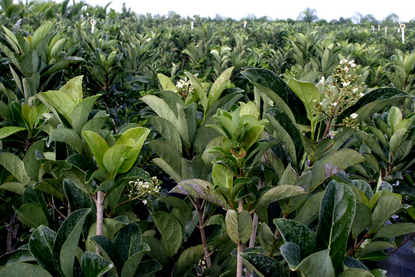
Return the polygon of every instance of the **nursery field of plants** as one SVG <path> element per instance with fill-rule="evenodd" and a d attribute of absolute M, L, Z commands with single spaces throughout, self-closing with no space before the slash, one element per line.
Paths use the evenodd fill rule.
<path fill-rule="evenodd" d="M 367 14 L 354 21 L 342 18 L 329 22 L 311 17 L 309 8 L 296 21 L 249 17 L 244 19 L 183 17 L 171 11 L 167 16 L 138 15 L 124 6 L 120 14 L 106 6 L 91 7 L 84 3 L 20 2 L 1 0 L 0 5 L 0 244 L 0 277 L 196 276 L 343 276 L 381 277 L 389 274 L 378 265 L 403 246 L 412 243 L 415 232 L 415 50 L 415 21 L 400 23 L 394 14 L 381 21 Z"/>

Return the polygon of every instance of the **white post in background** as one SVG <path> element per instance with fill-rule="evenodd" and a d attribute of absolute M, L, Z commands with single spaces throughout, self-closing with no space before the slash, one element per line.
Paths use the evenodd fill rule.
<path fill-rule="evenodd" d="M 371 25 L 372 31 L 373 34 L 375 30 L 375 26 L 373 25 Z"/>
<path fill-rule="evenodd" d="M 405 44 L 405 37 L 404 30 L 406 26 L 405 24 L 400 24 L 400 28 L 402 29 L 402 43 Z"/>
<path fill-rule="evenodd" d="M 96 25 L 96 20 L 92 19 L 90 20 L 91 26 L 91 33 L 94 33 L 95 23 Z"/>
<path fill-rule="evenodd" d="M 194 25 L 194 21 L 191 21 L 191 28 L 193 31 Z"/>
<path fill-rule="evenodd" d="M 378 31 L 380 31 L 380 23 L 378 26 Z"/>
<path fill-rule="evenodd" d="M 385 26 L 385 36 L 387 34 L 388 26 Z"/>
<path fill-rule="evenodd" d="M 245 19 L 244 24 L 244 28 L 246 28 L 247 22 Z"/>

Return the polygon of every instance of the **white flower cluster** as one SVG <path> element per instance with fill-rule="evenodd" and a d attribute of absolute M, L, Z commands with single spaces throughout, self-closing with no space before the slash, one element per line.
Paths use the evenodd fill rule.
<path fill-rule="evenodd" d="M 151 177 L 152 181 L 150 182 L 139 180 L 140 179 L 130 181 L 129 184 L 132 188 L 132 193 L 136 194 L 135 198 L 140 199 L 142 199 L 142 203 L 146 205 L 147 205 L 148 201 L 148 198 L 151 196 L 157 197 L 160 195 L 160 191 L 161 187 L 158 183 L 158 181 L 157 177 Z"/>
<path fill-rule="evenodd" d="M 187 77 L 184 80 L 182 79 L 176 83 L 176 88 L 177 86 L 178 90 L 179 93 L 183 98 L 194 93 L 194 88 L 190 81 Z"/>
<path fill-rule="evenodd" d="M 340 59 L 340 64 L 344 64 L 346 67 L 349 66 L 352 68 L 354 68 L 356 65 L 354 60 L 349 61 L 346 59 L 342 59 L 341 61 Z"/>

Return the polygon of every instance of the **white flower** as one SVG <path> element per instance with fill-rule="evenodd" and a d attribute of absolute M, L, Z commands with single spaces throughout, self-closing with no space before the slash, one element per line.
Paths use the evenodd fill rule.
<path fill-rule="evenodd" d="M 353 68 L 356 66 L 353 62 L 351 65 L 350 63 L 350 67 Z"/>
<path fill-rule="evenodd" d="M 325 78 L 326 77 L 322 76 L 319 83 L 324 84 L 325 82 Z"/>
<path fill-rule="evenodd" d="M 176 86 L 180 89 L 183 88 L 183 83 L 181 82 L 177 82 Z"/>
<path fill-rule="evenodd" d="M 364 93 L 360 93 L 360 97 L 363 97 L 365 94 Z"/>
<path fill-rule="evenodd" d="M 143 200 L 142 203 L 146 205 L 147 205 L 147 200 Z"/>
<path fill-rule="evenodd" d="M 344 82 L 343 85 L 343 87 L 345 87 L 349 85 L 351 83 L 349 82 Z"/>
<path fill-rule="evenodd" d="M 335 106 L 337 105 L 337 103 L 333 103 L 330 105 Z"/>
<path fill-rule="evenodd" d="M 358 116 L 358 114 L 354 113 L 353 113 L 349 116 L 353 119 L 356 119 Z"/>
<path fill-rule="evenodd" d="M 353 93 L 356 93 L 358 90 L 358 88 L 354 88 L 353 91 Z"/>
<path fill-rule="evenodd" d="M 323 104 L 323 102 L 318 103 L 322 106 Z"/>
<path fill-rule="evenodd" d="M 347 66 L 343 69 L 347 72 L 348 72 L 349 68 Z"/>
<path fill-rule="evenodd" d="M 340 64 L 343 64 L 344 62 L 344 60 L 340 60 Z"/>

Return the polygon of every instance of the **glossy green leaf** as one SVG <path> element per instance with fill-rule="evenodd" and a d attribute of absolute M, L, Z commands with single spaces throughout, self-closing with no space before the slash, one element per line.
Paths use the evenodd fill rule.
<path fill-rule="evenodd" d="M 150 247 L 146 244 L 144 243 L 140 243 L 140 247 L 137 252 L 132 255 L 125 263 L 122 269 L 121 276 L 122 277 L 136 276 L 140 274 L 139 270 L 139 266 L 142 259 L 145 254 L 150 251 Z"/>
<path fill-rule="evenodd" d="M 155 224 L 161 235 L 162 240 L 161 241 L 163 245 L 167 251 L 169 257 L 172 257 L 179 249 L 181 245 L 182 241 L 182 229 L 179 221 L 172 215 L 162 211 L 160 211 L 152 214 L 152 218 Z"/>
<path fill-rule="evenodd" d="M 164 74 L 158 73 L 157 76 L 158 80 L 159 80 L 161 85 L 162 85 L 163 90 L 172 91 L 177 93 L 178 89 L 177 88 L 171 80 L 166 76 Z"/>
<path fill-rule="evenodd" d="M 23 184 L 16 182 L 7 182 L 0 185 L 0 189 L 6 190 L 14 193 L 22 195 L 24 193 L 25 187 Z"/>
<path fill-rule="evenodd" d="M 310 196 L 301 208 L 297 213 L 295 220 L 302 223 L 307 226 L 308 225 L 315 219 L 317 218 L 320 211 L 320 209 L 321 201 L 325 192 L 323 191 L 317 193 Z"/>
<path fill-rule="evenodd" d="M 355 217 L 352 224 L 352 231 L 351 229 L 353 239 L 357 237 L 358 236 L 369 227 L 371 220 L 372 213 L 369 207 L 366 205 L 362 203 L 356 203 L 356 210 Z"/>
<path fill-rule="evenodd" d="M 201 104 L 205 113 L 207 113 L 208 109 L 208 99 L 205 91 L 202 86 L 200 82 L 194 75 L 189 72 L 185 72 L 186 76 L 188 77 L 192 84 L 194 88 L 195 92 L 198 96 Z"/>
<path fill-rule="evenodd" d="M 182 164 L 181 168 L 182 170 L 181 175 L 182 179 L 186 180 L 187 179 L 205 179 L 205 181 L 208 177 L 208 171 L 206 166 L 201 156 L 199 155 L 198 155 L 194 157 L 193 158 L 192 162 L 184 158 L 182 158 Z"/>
<path fill-rule="evenodd" d="M 373 90 L 362 97 L 352 106 L 343 112 L 337 119 L 338 122 L 341 122 L 344 118 L 348 117 L 353 113 L 359 114 L 358 118 L 360 122 L 364 120 L 375 113 L 387 107 L 392 105 L 398 101 L 408 98 L 412 98 L 412 96 L 398 89 L 394 88 L 379 88 Z"/>
<path fill-rule="evenodd" d="M 57 129 L 56 129 L 51 133 L 49 137 L 49 141 L 59 141 L 64 142 L 68 144 L 72 147 L 79 153 L 83 153 L 82 141 L 79 135 L 72 129 L 62 127 Z"/>
<path fill-rule="evenodd" d="M 27 174 L 25 170 L 24 164 L 22 160 L 14 154 L 6 152 L 2 152 L 1 154 L 0 152 L 0 165 L 1 165 L 15 177 L 20 182 L 24 185 L 26 185 L 29 181 L 28 175 Z"/>
<path fill-rule="evenodd" d="M 90 252 L 86 252 L 82 255 L 81 260 L 81 265 L 82 273 L 83 277 L 97 277 L 101 276 L 111 269 L 113 266 L 113 264 L 95 253 Z"/>
<path fill-rule="evenodd" d="M 339 276 L 342 277 L 357 277 L 355 276 L 364 277 L 374 277 L 374 275 L 367 271 L 366 270 L 353 268 L 354 269 L 348 268 Z"/>
<path fill-rule="evenodd" d="M 287 243 L 289 242 L 294 243 L 299 246 L 300 252 L 300 256 L 302 259 L 306 257 L 310 254 L 313 253 L 316 246 L 316 241 L 314 235 L 308 227 L 303 224 L 298 222 L 294 220 L 280 218 L 272 220 L 277 227 L 284 241 Z"/>
<path fill-rule="evenodd" d="M 167 251 L 161 242 L 157 239 L 153 237 L 145 236 L 143 236 L 143 241 L 149 245 L 151 249 L 151 251 L 146 253 L 148 254 L 147 255 L 156 260 L 164 267 L 168 266 L 170 262 L 169 257 L 167 253 Z"/>
<path fill-rule="evenodd" d="M 150 276 L 150 274 L 154 273 L 162 269 L 162 266 L 155 260 L 145 260 L 140 263 L 136 271 L 136 275 L 133 277 L 139 277 Z"/>
<path fill-rule="evenodd" d="M 336 276 L 334 268 L 332 262 L 332 260 L 329 254 L 329 249 L 317 252 L 316 252 L 304 259 L 301 263 L 299 269 L 305 276 L 312 277 L 319 277 L 323 276 L 332 277 Z"/>
<path fill-rule="evenodd" d="M 280 249 L 281 253 L 287 262 L 291 270 L 293 271 L 297 270 L 301 262 L 302 258 L 300 246 L 292 242 L 287 242 L 281 246 Z"/>
<path fill-rule="evenodd" d="M 31 264 L 25 263 L 13 263 L 1 271 L 0 272 L 0 277 L 20 277 L 24 276 L 39 277 L 52 277 L 52 275 L 46 270 L 39 266 Z"/>
<path fill-rule="evenodd" d="M 176 263 L 176 265 L 174 275 L 175 276 L 179 277 L 184 276 L 187 271 L 192 268 L 199 263 L 203 256 L 203 245 L 199 245 L 188 248 L 182 252 Z"/>
<path fill-rule="evenodd" d="M 392 238 L 403 235 L 415 232 L 415 224 L 413 223 L 393 223 L 395 224 L 391 224 L 383 226 L 380 230 L 378 230 L 373 238 L 381 237 Z"/>
<path fill-rule="evenodd" d="M 81 134 L 81 130 L 88 120 L 88 119 L 90 112 L 94 105 L 96 101 L 101 95 L 102 94 L 99 94 L 83 99 L 83 101 L 77 104 L 74 108 L 72 116 L 72 124 L 73 128 L 76 133 Z"/>
<path fill-rule="evenodd" d="M 157 115 L 165 119 L 170 121 L 177 129 L 178 126 L 177 117 L 176 115 L 166 102 L 162 99 L 156 96 L 152 95 L 147 95 L 143 97 L 142 96 L 141 100 L 146 103 L 149 107 L 157 113 Z"/>
<path fill-rule="evenodd" d="M 256 274 L 261 277 L 282 277 L 287 276 L 285 269 L 278 261 L 272 258 L 262 254 L 252 253 L 241 253 L 240 256 L 244 259 L 244 263 L 247 262 L 254 269 Z M 252 271 L 251 274 L 255 274 Z"/>
<path fill-rule="evenodd" d="M 114 264 L 119 275 L 121 274 L 121 271 L 123 266 L 125 262 L 122 258 L 118 253 L 112 241 L 108 238 L 104 236 L 95 236 L 89 239 L 99 248 L 101 253 L 102 253 L 103 257 L 110 261 Z"/>
<path fill-rule="evenodd" d="M 170 143 L 180 154 L 181 156 L 182 150 L 182 146 L 180 136 L 177 129 L 175 127 L 170 121 L 164 118 L 157 116 L 151 116 L 146 118 L 148 119 L 148 120 L 156 129 L 163 137 L 166 141 Z"/>
<path fill-rule="evenodd" d="M 83 225 L 87 216 L 91 210 L 89 209 L 80 209 L 70 214 L 67 218 L 62 224 L 57 233 L 55 241 L 53 248 L 53 257 L 55 270 L 61 275 L 68 277 L 73 276 L 74 269 L 75 255 L 76 250 L 78 246 L 79 239 L 81 234 Z"/>
<path fill-rule="evenodd" d="M 365 159 L 362 155 L 355 151 L 350 149 L 340 149 L 342 150 L 331 152 L 315 162 L 313 166 L 313 170 L 305 173 L 298 178 L 297 186 L 303 187 L 305 191 L 309 193 L 319 186 L 322 182 L 341 171 L 351 166 L 365 161 Z"/>
<path fill-rule="evenodd" d="M 147 144 L 160 158 L 157 158 L 153 160 L 158 165 L 177 182 L 179 182 L 182 180 L 181 175 L 181 165 L 182 161 L 181 156 L 182 158 L 181 152 L 177 151 L 172 144 L 165 141 L 154 140 Z M 176 176 L 180 179 L 178 181 Z"/>
<path fill-rule="evenodd" d="M 166 204 L 166 205 L 170 206 L 179 210 L 190 219 L 194 218 L 193 217 L 192 211 L 188 204 L 183 200 L 179 198 L 175 197 L 168 196 L 158 199 L 158 201 L 159 201 Z"/>
<path fill-rule="evenodd" d="M 220 97 L 222 93 L 225 88 L 234 68 L 232 67 L 231 67 L 227 69 L 216 79 L 211 88 L 208 97 L 209 95 L 208 102 L 208 107 L 210 108 L 214 102 L 218 100 Z"/>
<path fill-rule="evenodd" d="M 272 231 L 270 227 L 265 223 L 263 223 L 259 226 L 258 231 L 258 233 L 257 238 L 261 246 L 264 250 L 267 255 L 269 256 L 273 256 L 274 252 L 278 249 L 275 249 L 275 243 L 277 239 L 275 235 Z"/>
<path fill-rule="evenodd" d="M 30 252 L 39 264 L 44 268 L 54 273 L 53 256 L 53 251 L 52 251 L 54 243 L 56 237 L 56 233 L 47 227 L 42 225 L 33 232 L 30 238 L 28 243 Z"/>
<path fill-rule="evenodd" d="M 40 206 L 34 203 L 29 203 L 22 205 L 17 211 L 16 209 L 16 213 L 18 217 L 21 222 L 29 227 L 34 228 L 36 228 L 42 225 L 48 226 L 48 222 L 47 218 L 42 209 Z"/>
<path fill-rule="evenodd" d="M 347 242 L 355 214 L 356 204 L 356 199 L 354 194 L 350 188 L 345 184 L 332 181 L 327 188 L 322 200 L 318 227 L 316 239 L 320 249 L 326 248 L 330 249 L 330 256 L 333 261 L 333 267 L 335 268 L 336 274 L 340 274 L 343 269 L 343 263 L 346 252 Z"/>
<path fill-rule="evenodd" d="M 379 237 L 375 239 L 373 239 L 367 244 L 358 255 L 359 260 L 360 259 L 365 259 L 364 257 L 369 254 L 370 254 L 383 250 L 391 248 L 396 248 L 396 245 L 394 241 L 388 238 Z"/>
<path fill-rule="evenodd" d="M 181 182 L 174 188 L 169 192 L 181 193 L 179 194 L 190 195 L 211 202 L 217 205 L 226 209 L 229 208 L 226 199 L 219 193 L 214 191 L 214 186 L 210 183 L 204 180 L 196 179 L 191 179 L 189 180 L 185 180 Z"/>
<path fill-rule="evenodd" d="M 94 156 L 95 160 L 100 168 L 101 169 L 108 173 L 108 171 L 105 167 L 103 160 L 104 155 L 109 148 L 107 142 L 98 134 L 94 132 L 90 131 L 84 131 L 82 133 L 88 144 Z"/>
<path fill-rule="evenodd" d="M 280 78 L 274 73 L 268 70 L 264 69 L 257 69 L 251 68 L 242 72 L 243 75 L 248 78 L 249 81 L 254 84 L 257 89 L 271 99 L 275 103 L 274 105 L 280 109 L 290 117 L 292 121 L 301 124 L 307 124 L 307 115 L 306 110 L 302 102 L 298 97 L 289 87 L 284 80 Z M 291 109 L 290 107 L 295 107 L 295 109 Z"/>
<path fill-rule="evenodd" d="M 26 130 L 27 129 L 23 127 L 11 126 L 7 126 L 0 129 L 0 139 L 3 139 L 11 135 L 19 132 L 22 131 Z"/>
<path fill-rule="evenodd" d="M 281 185 L 272 188 L 266 192 L 261 196 L 256 204 L 256 208 L 267 205 L 276 201 L 304 194 L 306 194 L 306 193 L 303 188 L 297 186 L 287 185 Z"/>
<path fill-rule="evenodd" d="M 373 212 L 370 227 L 370 234 L 375 233 L 389 218 L 403 208 L 401 202 L 398 197 L 392 194 L 388 194 L 386 195 L 382 195 L 377 202 L 376 206 Z"/>
<path fill-rule="evenodd" d="M 228 210 L 225 218 L 226 222 L 226 226 L 230 239 L 237 244 L 240 243 L 244 243 L 248 241 L 252 233 L 252 220 L 251 216 L 248 211 L 236 212 L 233 210 Z"/>

